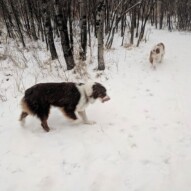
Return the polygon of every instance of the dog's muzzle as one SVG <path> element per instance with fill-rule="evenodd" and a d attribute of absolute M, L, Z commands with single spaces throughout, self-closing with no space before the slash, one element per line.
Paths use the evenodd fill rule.
<path fill-rule="evenodd" d="M 108 96 L 106 96 L 102 98 L 102 103 L 103 103 L 110 100 L 110 97 Z"/>

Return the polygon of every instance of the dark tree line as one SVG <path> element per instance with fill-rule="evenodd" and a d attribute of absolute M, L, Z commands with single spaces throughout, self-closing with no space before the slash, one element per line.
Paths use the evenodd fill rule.
<path fill-rule="evenodd" d="M 87 45 L 90 45 L 92 36 L 97 37 L 98 55 L 98 70 L 105 70 L 104 55 L 104 48 L 111 48 L 115 34 L 120 32 L 122 39 L 129 33 L 129 43 L 139 45 L 144 36 L 146 26 L 148 22 L 152 25 L 159 29 L 167 27 L 170 32 L 174 28 L 180 30 L 191 30 L 191 0 L 109 0 L 0 0 L 0 18 L 3 20 L 7 30 L 8 38 L 19 39 L 23 46 L 26 47 L 25 39 L 29 38 L 34 41 L 40 40 L 46 43 L 47 47 L 50 51 L 52 60 L 57 59 L 58 57 L 54 41 L 55 37 L 61 38 L 60 39 L 64 56 L 68 70 L 73 69 L 75 65 L 74 54 L 74 27 L 78 27 L 80 31 L 80 43 L 79 56 L 82 61 L 86 60 Z"/>

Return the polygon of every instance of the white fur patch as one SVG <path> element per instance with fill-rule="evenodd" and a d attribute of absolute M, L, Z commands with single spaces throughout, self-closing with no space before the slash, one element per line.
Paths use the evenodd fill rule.
<path fill-rule="evenodd" d="M 93 103 L 95 101 L 92 101 L 95 99 L 89 97 L 90 96 L 91 96 L 93 91 L 92 87 L 94 83 L 92 82 L 88 82 L 90 83 L 87 83 L 83 85 L 76 85 L 76 86 L 80 93 L 80 97 L 81 95 L 78 105 L 76 107 L 76 111 L 84 111 L 86 107 L 87 107 L 89 103 Z M 93 100 L 92 100 L 90 99 L 94 99 Z"/>
<path fill-rule="evenodd" d="M 96 82 L 90 82 L 86 83 L 83 87 L 84 87 L 84 90 L 86 94 L 88 97 L 92 95 L 93 91 L 93 89 L 92 88 L 95 83 Z"/>
<path fill-rule="evenodd" d="M 20 126 L 23 127 L 25 126 L 25 119 L 21 119 L 23 120 L 20 120 Z"/>

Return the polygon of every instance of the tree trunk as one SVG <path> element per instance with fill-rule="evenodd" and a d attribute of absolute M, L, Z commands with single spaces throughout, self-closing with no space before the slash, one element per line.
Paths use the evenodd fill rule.
<path fill-rule="evenodd" d="M 135 37 L 138 38 L 139 31 L 139 27 L 140 13 L 140 7 L 138 10 L 137 17 L 136 30 L 136 32 Z"/>
<path fill-rule="evenodd" d="M 37 22 L 38 28 L 38 37 L 41 37 L 41 39 L 44 43 L 44 35 L 43 22 L 42 24 L 43 20 L 42 15 L 42 10 L 41 12 L 42 8 L 42 3 L 38 1 L 36 1 L 36 11 L 34 11 L 35 17 Z"/>
<path fill-rule="evenodd" d="M 159 25 L 159 29 L 162 29 L 163 25 L 164 12 L 163 7 L 164 7 L 163 4 L 164 4 L 161 0 L 159 5 L 160 9 L 159 7 L 160 16 Z"/>
<path fill-rule="evenodd" d="M 73 45 L 74 47 L 73 42 L 73 29 L 72 22 L 73 24 L 72 12 L 71 8 L 72 4 L 71 6 L 72 0 L 70 0 L 68 4 L 68 11 L 69 25 L 69 29 L 70 39 L 70 43 L 72 54 L 73 52 Z"/>
<path fill-rule="evenodd" d="M 99 0 L 99 2 L 97 6 L 96 24 L 97 31 L 98 47 L 98 70 L 103 70 L 105 69 L 104 56 L 104 43 L 103 39 L 104 37 L 103 32 L 104 26 L 103 28 L 104 16 L 104 0 Z"/>
<path fill-rule="evenodd" d="M 44 20 L 45 32 L 49 47 L 52 59 L 53 60 L 58 58 L 58 57 L 55 46 L 53 37 L 53 33 L 52 29 L 50 16 L 49 5 L 47 0 L 42 0 L 42 12 Z"/>
<path fill-rule="evenodd" d="M 167 13 L 167 21 L 168 29 L 171 33 L 172 29 L 171 20 L 171 16 L 170 13 Z"/>
<path fill-rule="evenodd" d="M 26 47 L 24 40 L 24 39 L 21 29 L 21 23 L 20 22 L 18 13 L 15 8 L 13 4 L 13 0 L 9 0 L 11 8 L 12 9 L 15 20 L 17 26 L 18 34 L 23 45 L 23 47 Z"/>
<path fill-rule="evenodd" d="M 12 30 L 10 29 L 12 25 L 12 22 L 9 18 L 10 18 L 10 16 L 7 8 L 3 0 L 0 0 L 0 4 L 2 9 L 2 14 L 6 27 L 8 35 L 10 38 L 13 38 Z M 11 22 L 9 22 L 10 20 Z"/>
<path fill-rule="evenodd" d="M 106 13 L 105 17 L 106 15 L 105 28 L 105 34 L 107 34 L 109 30 L 110 26 L 110 11 L 109 0 L 105 0 L 106 8 Z"/>
<path fill-rule="evenodd" d="M 31 40 L 30 24 L 28 15 L 27 4 L 26 6 L 26 1 L 23 2 L 24 6 L 23 4 L 24 8 L 22 9 L 24 9 L 23 14 L 25 19 L 23 20 L 25 20 L 25 24 L 24 25 L 27 31 L 27 34 Z"/>
<path fill-rule="evenodd" d="M 155 1 L 151 0 L 149 0 L 143 5 L 142 9 L 143 7 L 142 11 L 143 9 L 142 14 L 142 16 L 141 21 L 142 19 L 141 29 L 137 43 L 137 47 L 138 47 L 142 39 L 143 39 L 146 25 L 147 22 L 153 8 L 155 4 Z"/>
<path fill-rule="evenodd" d="M 131 33 L 130 40 L 130 44 L 133 44 L 134 42 L 134 33 L 135 29 L 136 17 L 136 12 L 135 11 L 137 10 L 133 9 L 131 13 L 131 27 L 130 31 Z"/>
<path fill-rule="evenodd" d="M 36 33 L 34 21 L 33 10 L 31 2 L 31 0 L 27 0 L 28 9 L 29 15 L 30 24 L 30 28 L 33 39 L 34 40 L 36 40 L 34 41 L 38 40 Z"/>
<path fill-rule="evenodd" d="M 64 16 L 61 6 L 62 7 L 66 7 L 66 3 L 68 2 L 64 2 L 64 5 L 61 4 L 60 0 L 55 0 L 55 5 L 54 3 L 55 10 L 55 14 L 58 28 L 59 28 L 61 39 L 61 43 L 65 59 L 67 67 L 67 70 L 70 70 L 74 68 L 75 64 L 72 51 L 70 45 L 68 32 L 67 23 L 66 12 Z"/>
<path fill-rule="evenodd" d="M 154 8 L 154 19 L 155 27 L 157 30 L 158 24 L 158 1 L 157 1 Z"/>
<path fill-rule="evenodd" d="M 87 43 L 87 14 L 86 16 L 87 8 L 87 1 L 85 0 L 81 0 L 80 3 L 80 20 L 81 36 L 81 44 L 80 55 L 80 59 L 84 61 L 85 59 L 86 61 L 86 57 Z"/>

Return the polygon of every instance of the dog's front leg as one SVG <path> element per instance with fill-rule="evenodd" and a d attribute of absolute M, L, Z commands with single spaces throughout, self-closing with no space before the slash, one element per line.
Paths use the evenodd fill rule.
<path fill-rule="evenodd" d="M 85 110 L 83 111 L 78 111 L 78 113 L 82 119 L 85 125 L 86 124 L 94 124 L 97 122 L 88 120 Z"/>
<path fill-rule="evenodd" d="M 61 110 L 65 116 L 69 119 L 73 120 L 77 120 L 77 117 L 73 108 L 71 108 L 65 107 L 67 108 L 62 108 Z"/>

